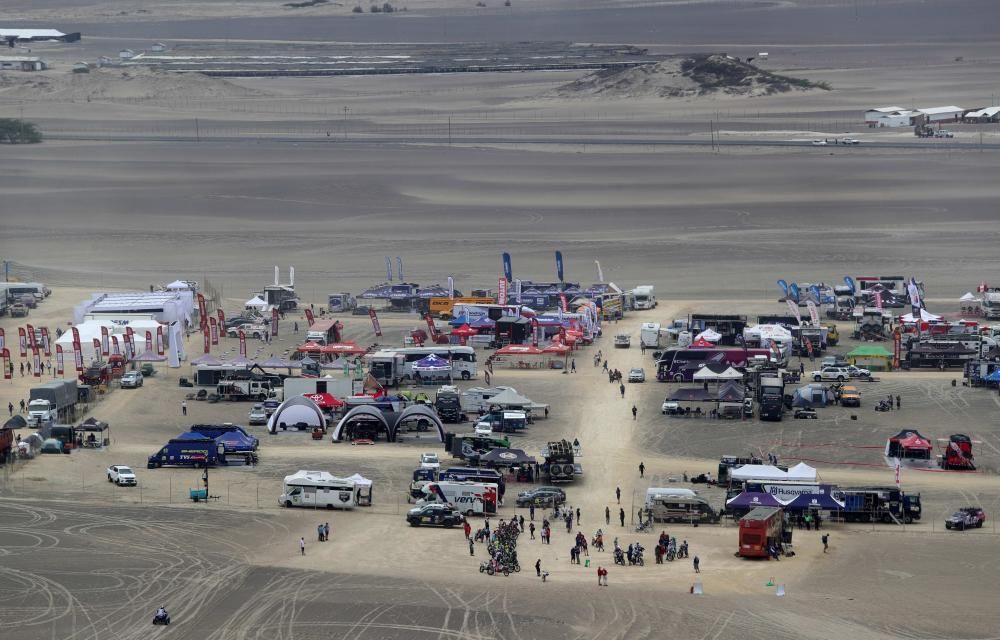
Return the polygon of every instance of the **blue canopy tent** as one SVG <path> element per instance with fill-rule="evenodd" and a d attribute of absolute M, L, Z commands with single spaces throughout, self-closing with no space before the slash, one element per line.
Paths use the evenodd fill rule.
<path fill-rule="evenodd" d="M 774 497 L 768 493 L 752 492 L 745 491 L 726 501 L 726 509 L 751 509 L 759 506 L 774 507 L 785 507 L 782 503 Z"/>
<path fill-rule="evenodd" d="M 998 368 L 984 378 L 985 381 L 994 382 L 1000 382 L 1000 368 Z"/>
<path fill-rule="evenodd" d="M 434 354 L 430 354 L 414 363 L 412 368 L 414 373 L 414 377 L 418 379 L 433 379 L 450 378 L 452 371 L 452 366 L 450 362 Z"/>
<path fill-rule="evenodd" d="M 463 314 L 447 322 L 451 326 L 457 327 L 465 324 L 471 324 L 468 319 L 467 315 Z"/>

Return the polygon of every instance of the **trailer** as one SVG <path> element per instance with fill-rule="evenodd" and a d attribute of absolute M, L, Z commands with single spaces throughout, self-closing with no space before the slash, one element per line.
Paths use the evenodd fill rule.
<path fill-rule="evenodd" d="M 785 541 L 784 530 L 784 514 L 783 509 L 776 507 L 756 507 L 739 520 L 739 546 L 738 555 L 742 557 L 757 558 L 761 557 L 770 558 L 769 547 L 779 547 Z"/>
<path fill-rule="evenodd" d="M 547 474 L 550 483 L 559 483 L 572 482 L 575 478 L 583 473 L 581 465 L 575 462 L 575 451 L 572 443 L 566 440 L 548 442 L 541 452 L 544 459 L 541 471 Z"/>
<path fill-rule="evenodd" d="M 176 438 L 171 440 L 157 452 L 147 458 L 147 468 L 153 469 L 165 466 L 193 467 L 198 468 L 214 466 L 218 464 L 227 464 L 226 459 L 225 445 L 213 439 L 194 432 L 188 432 Z"/>
<path fill-rule="evenodd" d="M 631 293 L 635 310 L 653 309 L 657 306 L 657 302 L 653 285 L 641 285 L 634 288 Z"/>
<path fill-rule="evenodd" d="M 651 322 L 641 324 L 640 335 L 640 344 L 647 348 L 660 348 L 660 338 L 661 326 L 659 323 Z"/>
<path fill-rule="evenodd" d="M 892 487 L 841 488 L 838 496 L 845 505 L 843 511 L 831 511 L 831 516 L 840 518 L 848 522 L 874 522 L 908 524 L 920 519 L 922 510 L 920 494 L 906 494 L 899 489 Z"/>

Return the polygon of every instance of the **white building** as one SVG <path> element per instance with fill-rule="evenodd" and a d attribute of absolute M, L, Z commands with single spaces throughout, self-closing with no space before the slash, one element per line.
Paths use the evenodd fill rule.
<path fill-rule="evenodd" d="M 965 114 L 964 119 L 969 122 L 978 122 L 983 123 L 1000 122 L 1000 106 L 992 106 L 976 111 L 971 111 Z"/>
<path fill-rule="evenodd" d="M 873 108 L 866 111 L 864 115 L 865 124 L 871 127 L 894 127 L 909 126 L 912 112 L 901 107 L 895 106 L 887 107 Z"/>
<path fill-rule="evenodd" d="M 0 70 L 5 71 L 42 71 L 48 69 L 48 65 L 42 58 L 33 56 L 0 56 Z"/>
<path fill-rule="evenodd" d="M 917 116 L 924 116 L 925 122 L 929 123 L 936 122 L 957 122 L 963 117 L 965 110 L 956 106 L 947 106 L 924 108 L 918 108 L 911 116 L 911 118 Z"/>

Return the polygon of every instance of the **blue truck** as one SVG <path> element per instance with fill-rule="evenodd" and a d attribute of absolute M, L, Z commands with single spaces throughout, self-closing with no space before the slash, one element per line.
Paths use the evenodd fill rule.
<path fill-rule="evenodd" d="M 907 524 L 920 519 L 922 510 L 920 494 L 907 494 L 893 487 L 841 488 L 839 497 L 844 501 L 845 509 L 841 512 L 834 512 L 830 515 L 839 516 L 847 522 L 875 522 Z"/>
<path fill-rule="evenodd" d="M 185 432 L 176 438 L 172 439 L 156 453 L 150 456 L 147 461 L 147 468 L 153 469 L 165 466 L 209 467 L 218 464 L 226 464 L 226 454 L 225 445 L 214 439 L 195 432 Z"/>

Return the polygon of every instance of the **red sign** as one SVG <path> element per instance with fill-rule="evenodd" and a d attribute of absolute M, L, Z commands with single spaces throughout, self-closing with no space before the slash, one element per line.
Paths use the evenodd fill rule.
<path fill-rule="evenodd" d="M 900 368 L 901 338 L 901 332 L 898 327 L 893 333 L 893 341 L 894 345 L 893 354 L 893 362 L 892 366 L 895 371 Z"/>
<path fill-rule="evenodd" d="M 56 359 L 57 375 L 62 376 L 64 373 L 64 354 L 62 345 L 56 344 Z"/>
<path fill-rule="evenodd" d="M 198 292 L 197 296 L 199 308 L 199 312 L 200 324 L 205 325 L 207 322 L 207 317 L 206 302 L 203 294 L 199 293 Z"/>
<path fill-rule="evenodd" d="M 373 325 L 375 335 L 381 338 L 382 334 L 380 328 L 380 326 L 375 309 L 373 307 L 369 307 L 369 315 Z"/>
<path fill-rule="evenodd" d="M 163 329 L 162 325 L 157 325 L 156 346 L 158 355 L 164 355 L 164 342 Z"/>
<path fill-rule="evenodd" d="M 564 312 L 568 312 L 568 307 L 567 298 L 565 294 L 566 293 L 560 293 L 560 295 L 561 307 Z"/>
<path fill-rule="evenodd" d="M 3 362 L 3 371 L 4 379 L 12 379 L 13 368 L 10 362 L 10 353 L 7 348 L 3 348 L 0 352 L 0 358 Z"/>
<path fill-rule="evenodd" d="M 277 337 L 279 333 L 279 312 L 277 308 L 272 308 L 271 327 L 271 337 Z"/>
<path fill-rule="evenodd" d="M 218 310 L 217 308 L 217 313 L 219 325 L 221 327 L 225 327 L 225 314 L 223 310 L 224 309 L 219 308 Z"/>
<path fill-rule="evenodd" d="M 498 291 L 497 300 L 498 304 L 504 305 L 507 304 L 507 281 L 504 276 L 500 276 L 498 283 Z"/>
<path fill-rule="evenodd" d="M 118 336 L 111 336 L 112 344 L 112 353 L 117 356 L 122 354 L 121 353 Z"/>
<path fill-rule="evenodd" d="M 101 353 L 105 356 L 109 356 L 109 335 L 108 330 L 106 326 L 101 326 Z"/>
<path fill-rule="evenodd" d="M 306 308 L 304 313 L 307 320 L 307 324 L 311 327 L 315 321 L 314 316 L 310 308 Z"/>
<path fill-rule="evenodd" d="M 23 359 L 27 354 L 27 343 L 25 331 L 23 327 L 18 327 L 19 341 L 19 345 L 20 355 Z"/>
<path fill-rule="evenodd" d="M 246 336 L 243 330 L 238 331 L 239 345 L 239 350 L 240 356 L 245 358 L 247 353 L 246 340 Z"/>
<path fill-rule="evenodd" d="M 203 331 L 204 339 L 204 353 L 206 354 L 210 353 L 211 345 L 211 340 L 210 335 L 208 331 Z M 215 329 L 214 318 L 213 319 L 212 328 Z M 216 335 L 216 332 L 212 330 L 212 335 Z"/>
<path fill-rule="evenodd" d="M 34 349 L 36 348 L 36 344 L 35 331 L 33 325 L 27 323 L 26 328 L 29 348 Z"/>
<path fill-rule="evenodd" d="M 152 336 L 152 332 L 147 330 L 145 337 L 145 348 L 146 352 L 152 352 L 153 347 Z"/>
<path fill-rule="evenodd" d="M 36 345 L 33 350 L 33 359 L 34 375 L 36 378 L 40 378 L 42 374 L 42 366 L 39 351 Z"/>
<path fill-rule="evenodd" d="M 76 369 L 78 372 L 82 372 L 84 368 L 83 363 L 83 357 L 82 352 L 81 345 L 77 340 L 73 344 L 75 364 Z"/>
<path fill-rule="evenodd" d="M 216 318 L 212 317 L 209 324 L 209 333 L 211 345 L 218 345 L 219 337 L 219 326 L 216 320 Z"/>

